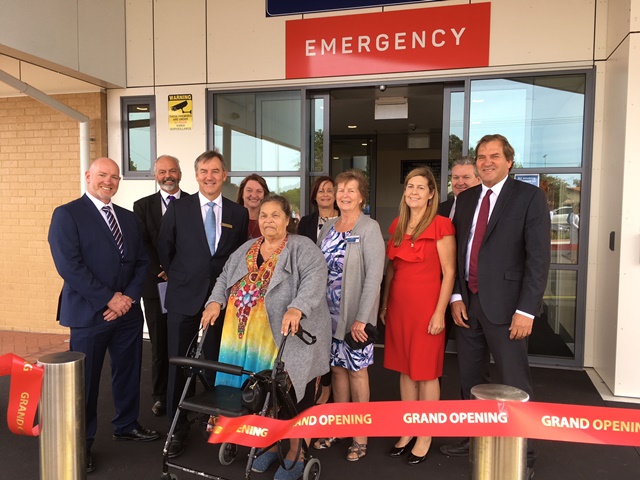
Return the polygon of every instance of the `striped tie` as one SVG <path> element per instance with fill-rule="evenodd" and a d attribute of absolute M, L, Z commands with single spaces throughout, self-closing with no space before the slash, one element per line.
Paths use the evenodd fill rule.
<path fill-rule="evenodd" d="M 108 223 L 116 243 L 121 257 L 124 258 L 124 246 L 122 234 L 120 229 L 111 210 L 111 206 L 105 206 L 101 208 L 105 212 L 107 219 Z"/>

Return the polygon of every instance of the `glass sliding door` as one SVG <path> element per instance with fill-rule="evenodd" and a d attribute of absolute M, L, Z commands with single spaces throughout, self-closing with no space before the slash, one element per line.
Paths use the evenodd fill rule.
<path fill-rule="evenodd" d="M 300 90 L 290 91 L 236 93 L 221 93 L 213 95 L 213 109 L 214 117 L 212 134 L 214 146 L 220 150 L 226 160 L 229 175 L 222 194 L 235 201 L 240 182 L 246 176 L 252 173 L 257 173 L 264 177 L 271 191 L 287 197 L 291 203 L 295 214 L 299 215 L 301 207 L 302 137 L 302 100 Z"/>
<path fill-rule="evenodd" d="M 580 365 L 582 361 L 584 326 L 584 283 L 586 279 L 586 249 L 579 247 L 586 244 L 587 232 L 582 198 L 588 199 L 589 184 L 582 181 L 588 175 L 585 132 L 588 99 L 586 92 L 590 90 L 589 73 L 582 73 L 471 80 L 469 104 L 469 154 L 475 156 L 475 145 L 483 135 L 498 133 L 504 135 L 515 149 L 514 166 L 510 174 L 538 185 L 546 193 L 551 223 L 551 269 L 543 302 L 543 315 L 536 320 L 529 344 L 529 352 L 534 363 L 553 363 L 567 365 Z"/>

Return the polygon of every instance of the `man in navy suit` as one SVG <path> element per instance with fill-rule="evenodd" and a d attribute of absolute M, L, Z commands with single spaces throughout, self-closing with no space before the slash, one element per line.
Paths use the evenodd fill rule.
<path fill-rule="evenodd" d="M 538 187 L 509 178 L 509 172 L 513 165 L 515 152 L 504 135 L 485 135 L 478 143 L 476 150 L 476 165 L 482 184 L 462 192 L 457 198 L 455 215 L 453 221 L 456 228 L 457 252 L 457 275 L 451 302 L 451 311 L 456 326 L 456 340 L 463 398 L 469 400 L 471 388 L 479 384 L 492 383 L 488 376 L 490 355 L 494 358 L 501 383 L 521 389 L 531 397 L 533 393 L 527 353 L 527 338 L 531 333 L 535 316 L 540 313 L 550 265 L 550 218 L 544 192 Z M 445 454 L 454 456 L 467 455 L 469 451 L 468 439 L 454 445 L 445 445 L 441 449 Z M 534 455 L 531 449 L 529 453 L 527 478 L 533 478 Z"/>
<path fill-rule="evenodd" d="M 115 414 L 112 420 L 114 440 L 152 441 L 159 438 L 159 433 L 142 427 L 137 421 L 139 409 L 143 317 L 139 302 L 146 274 L 148 263 L 136 217 L 132 212 L 112 204 L 111 199 L 117 192 L 120 180 L 118 165 L 112 159 L 100 158 L 93 162 L 86 173 L 87 193 L 80 198 L 54 209 L 49 232 L 49 240 L 52 256 L 57 270 L 64 282 L 60 300 L 60 323 L 70 328 L 70 350 L 85 353 L 87 461 L 87 471 L 93 471 L 94 465 L 91 450 L 97 427 L 97 407 L 100 377 L 106 352 L 109 352 L 112 374 L 112 386 Z"/>
<path fill-rule="evenodd" d="M 178 159 L 168 155 L 161 155 L 154 164 L 154 177 L 160 189 L 158 192 L 140 199 L 134 202 L 133 209 L 140 222 L 144 244 L 149 255 L 150 261 L 147 277 L 143 291 L 144 309 L 152 347 L 152 397 L 154 401 L 152 411 L 155 416 L 162 416 L 166 411 L 166 398 L 169 366 L 168 343 L 167 314 L 163 313 L 158 288 L 159 283 L 166 281 L 167 276 L 160 262 L 158 252 L 158 240 L 161 221 L 170 203 L 188 195 L 180 190 L 181 172 Z"/>
<path fill-rule="evenodd" d="M 169 357 L 185 356 L 191 343 L 195 343 L 204 306 L 227 259 L 246 239 L 249 218 L 247 209 L 221 196 L 221 191 L 228 174 L 223 156 L 218 151 L 206 151 L 195 160 L 196 179 L 199 185 L 199 192 L 176 202 L 172 202 L 162 220 L 158 246 L 161 264 L 168 276 L 168 281 L 165 304 L 168 313 Z M 175 415 L 178 403 L 186 381 L 185 374 L 174 366 L 170 366 L 167 400 L 167 411 L 171 418 Z M 185 415 L 180 416 L 174 436 L 170 442 L 168 455 L 173 458 L 183 453 L 189 432 L 189 425 Z M 217 361 L 223 322 L 217 322 L 209 331 L 204 348 L 205 357 Z"/>

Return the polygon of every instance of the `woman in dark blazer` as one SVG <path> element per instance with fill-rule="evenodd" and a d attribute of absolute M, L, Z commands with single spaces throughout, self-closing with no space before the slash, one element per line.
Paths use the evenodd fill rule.
<path fill-rule="evenodd" d="M 316 179 L 312 187 L 310 198 L 311 203 L 315 210 L 312 213 L 301 218 L 296 232 L 309 238 L 315 243 L 317 240 L 317 234 L 327 220 L 337 217 L 340 214 L 335 201 L 335 185 L 333 179 L 328 176 L 321 176 Z"/>
<path fill-rule="evenodd" d="M 310 196 L 310 200 L 314 210 L 311 214 L 304 216 L 300 219 L 297 229 L 297 234 L 305 236 L 312 240 L 315 244 L 317 241 L 317 235 L 326 221 L 335 218 L 340 214 L 336 204 L 335 191 L 335 184 L 333 180 L 330 176 L 321 176 L 316 179 L 312 187 Z M 329 372 L 323 376 L 321 380 L 322 388 L 321 393 L 316 403 L 323 404 L 327 402 L 331 393 L 331 373 Z"/>

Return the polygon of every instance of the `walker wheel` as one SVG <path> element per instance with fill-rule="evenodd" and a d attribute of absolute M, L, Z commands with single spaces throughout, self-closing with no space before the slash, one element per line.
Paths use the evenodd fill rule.
<path fill-rule="evenodd" d="M 321 471 L 321 465 L 319 459 L 315 458 L 311 458 L 306 464 L 304 469 L 303 476 L 303 480 L 319 480 Z"/>
<path fill-rule="evenodd" d="M 237 455 L 237 445 L 230 443 L 225 442 L 220 445 L 219 453 L 218 458 L 221 464 L 226 466 L 232 464 L 235 459 Z"/>

